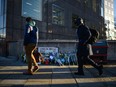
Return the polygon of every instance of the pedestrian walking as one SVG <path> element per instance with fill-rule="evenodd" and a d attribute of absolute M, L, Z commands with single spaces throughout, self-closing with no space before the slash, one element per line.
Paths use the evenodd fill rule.
<path fill-rule="evenodd" d="M 33 54 L 33 53 L 37 46 L 38 34 L 37 27 L 36 29 L 35 23 L 36 22 L 32 21 L 31 17 L 27 17 L 26 20 L 27 24 L 26 22 L 24 33 L 24 46 L 27 60 L 28 64 L 28 68 L 27 72 L 25 72 L 22 74 L 31 75 L 36 71 L 40 68 L 39 67 L 37 63 Z M 33 64 L 34 66 L 35 67 L 32 66 Z"/>
<path fill-rule="evenodd" d="M 78 72 L 75 72 L 76 75 L 84 75 L 83 67 L 84 63 L 84 61 L 85 61 L 92 65 L 92 66 L 98 70 L 99 75 L 101 75 L 103 72 L 102 68 L 104 67 L 101 65 L 99 65 L 96 63 L 91 59 L 90 59 L 89 55 L 90 57 L 90 53 L 93 54 L 91 53 L 93 52 L 89 52 L 93 50 L 89 48 L 91 47 L 90 44 L 87 43 L 91 36 L 91 33 L 87 26 L 86 27 L 83 23 L 83 19 L 82 18 L 78 18 L 76 21 L 77 29 L 77 34 L 79 41 L 78 45 L 77 46 L 77 51 L 78 65 Z"/>

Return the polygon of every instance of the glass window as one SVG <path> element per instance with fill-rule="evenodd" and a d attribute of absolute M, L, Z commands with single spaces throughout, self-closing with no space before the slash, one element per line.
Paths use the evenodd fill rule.
<path fill-rule="evenodd" d="M 27 17 L 32 17 L 33 19 L 40 20 L 41 22 L 42 18 L 42 0 L 22 0 L 22 16 Z"/>
<path fill-rule="evenodd" d="M 0 40 L 2 37 L 2 29 L 0 29 Z"/>
<path fill-rule="evenodd" d="M 109 10 L 105 9 L 105 13 L 109 12 L 107 11 Z"/>
<path fill-rule="evenodd" d="M 111 14 L 111 10 L 109 10 L 109 14 Z"/>
<path fill-rule="evenodd" d="M 109 5 L 110 8 L 110 1 L 108 5 Z"/>
<path fill-rule="evenodd" d="M 3 16 L 0 16 L 0 28 L 1 28 L 5 27 L 3 25 Z"/>
<path fill-rule="evenodd" d="M 76 20 L 77 20 L 79 16 L 75 14 L 72 14 L 72 28 L 76 29 L 77 27 Z"/>
<path fill-rule="evenodd" d="M 114 12 L 112 10 L 112 15 L 114 15 Z"/>
<path fill-rule="evenodd" d="M 111 4 L 111 8 L 113 8 L 113 4 Z"/>
<path fill-rule="evenodd" d="M 0 1 L 0 15 L 1 13 L 1 0 Z"/>
<path fill-rule="evenodd" d="M 2 13 L 2 0 L 0 0 L 0 16 Z"/>
<path fill-rule="evenodd" d="M 3 31 L 3 38 L 6 38 L 6 28 L 4 28 Z"/>
<path fill-rule="evenodd" d="M 5 38 L 6 36 L 6 13 L 3 14 L 3 8 L 5 13 L 6 11 L 6 0 L 0 0 L 0 40 Z"/>
<path fill-rule="evenodd" d="M 3 29 L 0 29 L 0 39 L 4 38 L 3 37 Z"/>
<path fill-rule="evenodd" d="M 101 16 L 104 16 L 104 10 L 105 9 L 101 8 Z"/>
<path fill-rule="evenodd" d="M 104 1 L 102 0 L 101 3 L 101 16 L 104 16 Z"/>
<path fill-rule="evenodd" d="M 6 36 L 6 29 L 4 28 L 5 29 L 0 29 L 0 39 L 4 39 Z"/>
<path fill-rule="evenodd" d="M 89 0 L 87 0 L 84 2 L 90 9 L 92 5 L 91 6 L 92 3 L 91 2 L 93 1 Z"/>
<path fill-rule="evenodd" d="M 105 1 L 105 5 L 107 5 L 107 1 Z"/>
<path fill-rule="evenodd" d="M 93 0 L 93 4 L 92 2 L 93 6 L 93 11 L 96 12 L 97 6 L 96 0 Z"/>
<path fill-rule="evenodd" d="M 57 5 L 53 4 L 52 7 L 52 22 L 53 24 L 64 25 L 64 10 L 60 7 Z"/>

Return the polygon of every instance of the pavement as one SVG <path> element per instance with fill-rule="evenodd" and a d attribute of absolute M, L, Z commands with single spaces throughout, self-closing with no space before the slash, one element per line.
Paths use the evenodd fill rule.
<path fill-rule="evenodd" d="M 22 62 L 23 61 L 18 60 L 15 58 L 10 58 L 0 57 L 0 87 L 116 87 L 116 63 L 114 64 L 110 64 L 104 65 L 104 67 L 103 71 L 104 71 L 103 75 L 99 76 L 98 73 L 98 71 L 91 66 L 89 65 L 85 65 L 84 68 L 85 76 L 82 76 L 74 75 L 74 72 L 77 71 L 77 65 L 58 66 L 56 65 L 40 65 L 40 68 L 38 72 L 37 72 L 33 75 L 23 75 L 23 72 L 27 70 L 27 64 Z"/>

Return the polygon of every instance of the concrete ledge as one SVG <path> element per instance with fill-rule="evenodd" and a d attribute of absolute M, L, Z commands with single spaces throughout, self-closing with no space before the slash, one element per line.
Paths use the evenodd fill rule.
<path fill-rule="evenodd" d="M 68 43 L 66 42 L 71 43 L 75 43 L 79 41 L 77 40 L 60 40 L 54 39 L 56 40 L 39 40 L 39 42 L 51 42 L 58 43 L 56 42 L 63 43 L 61 42 L 66 43 Z"/>

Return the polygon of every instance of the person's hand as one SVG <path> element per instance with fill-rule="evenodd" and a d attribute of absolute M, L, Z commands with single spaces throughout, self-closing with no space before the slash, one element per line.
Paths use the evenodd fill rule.
<path fill-rule="evenodd" d="M 37 49 L 36 45 L 35 48 L 36 49 Z"/>

